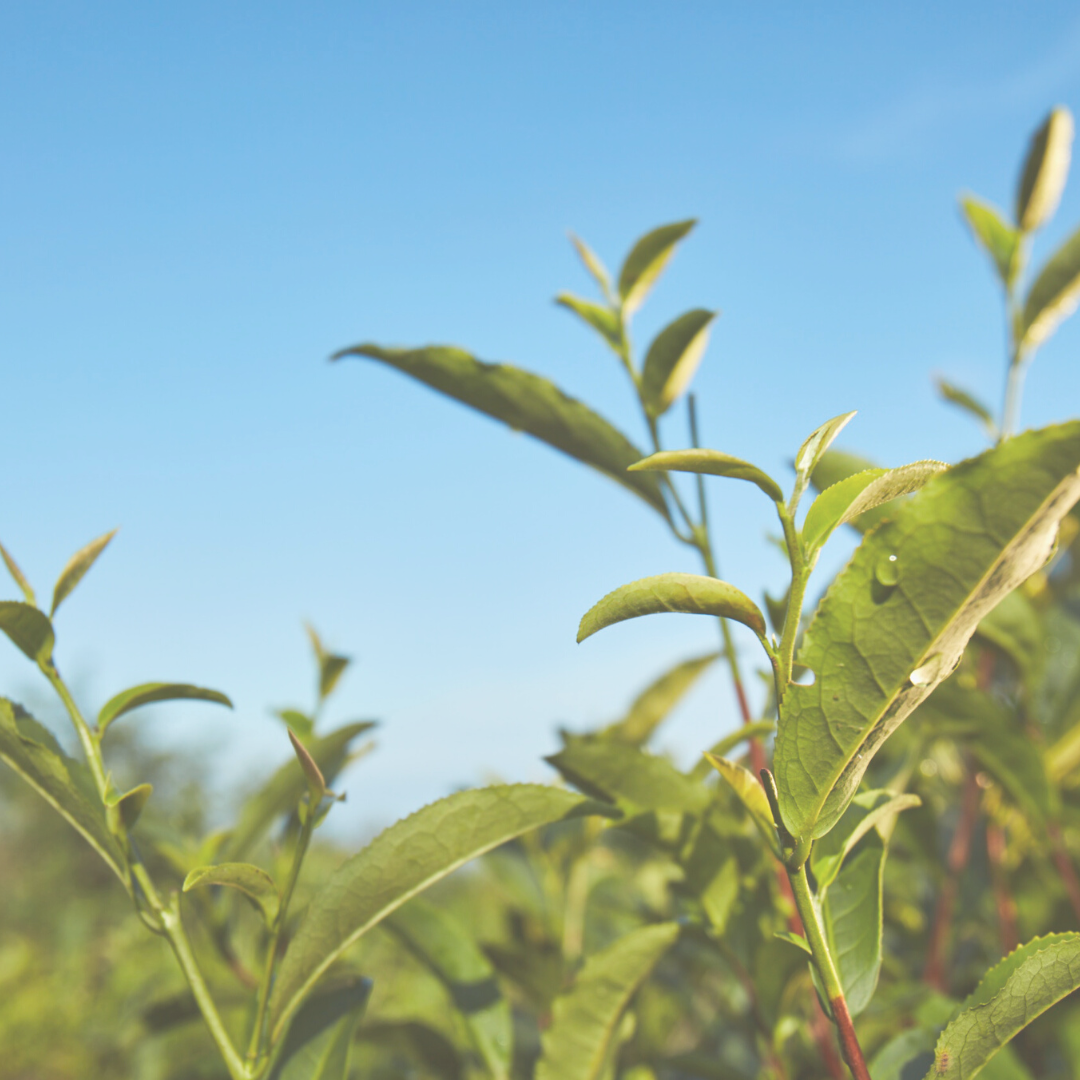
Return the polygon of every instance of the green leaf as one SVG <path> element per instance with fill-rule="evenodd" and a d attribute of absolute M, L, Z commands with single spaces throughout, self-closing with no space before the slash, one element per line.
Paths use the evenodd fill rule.
<path fill-rule="evenodd" d="M 622 300 L 622 308 L 627 318 L 637 310 L 665 267 L 677 244 L 696 224 L 695 218 L 657 228 L 644 235 L 637 241 L 624 261 L 619 278 L 619 294 Z"/>
<path fill-rule="evenodd" d="M 326 781 L 318 765 L 309 751 L 290 728 L 288 735 L 297 760 L 306 779 L 311 800 L 310 809 L 314 810 L 322 799 L 328 792 Z"/>
<path fill-rule="evenodd" d="M 50 613 L 50 617 L 54 616 L 59 605 L 75 588 L 117 532 L 116 529 L 92 541 L 74 554 L 63 569 L 55 585 Z"/>
<path fill-rule="evenodd" d="M 556 295 L 555 302 L 573 313 L 599 333 L 616 353 L 620 355 L 623 342 L 621 323 L 618 314 L 606 306 L 564 292 Z"/>
<path fill-rule="evenodd" d="M 386 349 L 368 343 L 338 352 L 333 358 L 361 356 L 379 360 L 446 394 L 593 467 L 634 492 L 666 519 L 670 520 L 659 477 L 647 474 L 629 474 L 626 469 L 644 456 L 625 436 L 584 404 L 568 396 L 546 379 L 507 364 L 485 364 L 460 349 L 436 346 L 418 349 Z"/>
<path fill-rule="evenodd" d="M 602 731 L 604 736 L 639 746 L 647 742 L 661 722 L 665 719 L 694 684 L 703 672 L 717 660 L 719 653 L 713 652 L 678 663 L 653 682 L 635 699 L 626 715 L 622 719 Z"/>
<path fill-rule="evenodd" d="M 793 505 L 797 504 L 811 476 L 817 468 L 830 445 L 855 415 L 854 411 L 834 417 L 813 431 L 804 442 L 796 455 L 794 464 L 796 473 L 795 489 L 792 498 Z"/>
<path fill-rule="evenodd" d="M 913 794 L 895 795 L 885 789 L 857 793 L 837 825 L 827 834 L 815 843 L 811 852 L 810 865 L 820 891 L 825 891 L 835 879 L 845 858 L 862 838 L 872 829 L 904 810 L 921 805 L 919 797 Z"/>
<path fill-rule="evenodd" d="M 1018 261 L 1017 257 L 1020 247 L 1020 233 L 1002 219 L 1000 212 L 994 207 L 972 196 L 967 196 L 960 199 L 961 209 L 975 239 L 990 257 L 1003 285 L 1009 287 L 1018 273 Z"/>
<path fill-rule="evenodd" d="M 1068 933 L 1037 940 L 1022 947 L 991 971 L 946 1027 L 937 1042 L 933 1063 L 924 1080 L 965 1080 L 976 1075 L 987 1062 L 1020 1031 L 1059 1000 L 1080 987 L 1080 934 Z"/>
<path fill-rule="evenodd" d="M 314 733 L 314 718 L 296 709 L 280 709 L 273 713 L 290 729 L 296 733 L 303 740 L 308 741 Z"/>
<path fill-rule="evenodd" d="M 949 403 L 953 404 L 973 417 L 982 425 L 986 433 L 991 440 L 996 441 L 999 435 L 999 429 L 989 409 L 968 392 L 942 378 L 938 378 L 935 384 L 940 396 Z"/>
<path fill-rule="evenodd" d="M 695 814 L 702 813 L 710 801 L 709 789 L 685 775 L 666 759 L 629 745 L 596 738 L 570 736 L 564 750 L 545 758 L 570 782 L 592 797 L 631 803 L 636 809 L 673 810 Z"/>
<path fill-rule="evenodd" d="M 1068 108 L 1058 107 L 1051 111 L 1044 124 L 1033 134 L 1018 186 L 1016 201 L 1016 219 L 1019 226 L 1025 232 L 1035 231 L 1051 219 L 1058 206 L 1068 175 L 1074 131 L 1073 120 Z"/>
<path fill-rule="evenodd" d="M 280 967 L 269 1004 L 273 1039 L 276 1043 L 290 1017 L 326 969 L 370 929 L 424 889 L 478 855 L 539 826 L 572 817 L 598 813 L 609 815 L 612 811 L 566 791 L 539 785 L 521 784 L 459 792 L 426 807 L 389 827 L 366 847 L 343 864 L 315 896 L 302 919 Z"/>
<path fill-rule="evenodd" d="M 239 861 L 278 819 L 284 815 L 293 813 L 307 788 L 307 780 L 302 771 L 297 770 L 295 762 L 291 757 L 271 778 L 260 791 L 245 802 L 236 827 L 223 846 L 222 858 L 227 861 Z M 361 721 L 346 725 L 322 737 L 311 740 L 306 747 L 328 783 L 332 783 L 348 759 L 348 748 L 352 741 L 375 726 L 372 721 Z"/>
<path fill-rule="evenodd" d="M 259 867 L 246 863 L 229 862 L 194 868 L 187 876 L 183 884 L 183 893 L 199 886 L 224 886 L 238 890 L 250 899 L 263 915 L 267 926 L 272 927 L 278 915 L 280 904 L 280 897 L 273 879 Z"/>
<path fill-rule="evenodd" d="M 807 557 L 811 562 L 832 533 L 840 525 L 853 522 L 867 512 L 919 490 L 933 477 L 948 467 L 942 462 L 926 460 L 889 470 L 873 469 L 858 473 L 823 491 L 810 507 L 803 525 L 802 538 Z"/>
<path fill-rule="evenodd" d="M 934 1035 L 919 1026 L 903 1032 L 892 1039 L 878 1052 L 870 1063 L 869 1069 L 872 1080 L 921 1080 L 926 1068 L 933 1063 Z"/>
<path fill-rule="evenodd" d="M 838 875 L 825 892 L 822 911 L 826 934 L 851 1015 L 856 1017 L 870 1003 L 877 984 L 882 959 L 883 879 L 886 845 L 876 830 L 869 830 L 844 862 Z"/>
<path fill-rule="evenodd" d="M 500 990 L 494 969 L 465 926 L 446 911 L 419 898 L 415 898 L 388 918 L 387 924 L 443 984 L 465 1021 L 476 1049 L 494 1080 L 505 1080 L 509 1076 L 513 1047 L 512 1021 L 509 1003 Z"/>
<path fill-rule="evenodd" d="M 1040 613 L 1022 590 L 1016 590 L 1003 599 L 980 623 L 977 632 L 980 637 L 990 642 L 1012 659 L 1023 677 L 1033 677 L 1044 655 L 1046 633 Z"/>
<path fill-rule="evenodd" d="M 1018 354 L 1028 353 L 1040 346 L 1052 335 L 1062 321 L 1074 312 L 1080 299 L 1080 228 L 1063 243 L 1041 269 L 1027 294 L 1016 335 Z"/>
<path fill-rule="evenodd" d="M 1005 596 L 1045 562 L 1053 548 L 1059 523 L 1080 496 L 1080 421 L 1021 435 L 940 475 L 865 538 L 849 564 L 833 582 L 806 632 L 798 661 L 815 673 L 814 685 L 789 685 L 783 699 L 774 760 L 785 826 L 799 842 L 822 836 L 841 818 L 877 748 L 955 667 L 979 622 Z"/>
<path fill-rule="evenodd" d="M 21 590 L 28 604 L 36 607 L 36 600 L 34 592 L 21 570 L 9 552 L 0 543 L 0 554 L 9 572 Z"/>
<path fill-rule="evenodd" d="M 599 1080 L 619 1022 L 635 992 L 679 935 L 679 926 L 674 923 L 662 923 L 637 929 L 619 938 L 604 950 L 590 957 L 578 974 L 570 990 L 555 999 L 550 1027 L 541 1036 L 541 1056 L 536 1068 L 535 1080 Z"/>
<path fill-rule="evenodd" d="M 98 729 L 102 734 L 115 719 L 133 710 L 152 703 L 177 700 L 201 700 L 220 704 L 232 708 L 232 701 L 222 693 L 188 684 L 153 682 L 135 686 L 116 695 L 105 704 L 99 713 L 97 720 Z"/>
<path fill-rule="evenodd" d="M 812 951 L 804 936 L 789 931 L 776 931 L 773 936 L 777 939 L 793 945 L 808 956 L 812 957 Z"/>
<path fill-rule="evenodd" d="M 579 643 L 600 630 L 619 622 L 646 615 L 666 612 L 709 615 L 730 618 L 747 625 L 763 640 L 765 632 L 764 618 L 754 602 L 733 586 L 716 578 L 680 573 L 667 573 L 629 583 L 611 592 L 590 609 L 581 619 L 577 637 Z"/>
<path fill-rule="evenodd" d="M 153 790 L 152 784 L 144 783 L 123 794 L 113 791 L 105 798 L 106 818 L 113 832 L 117 832 L 121 827 L 128 831 L 135 826 Z"/>
<path fill-rule="evenodd" d="M 20 775 L 62 815 L 97 851 L 121 881 L 126 881 L 124 856 L 106 821 L 104 809 L 87 767 L 64 754 L 54 737 L 18 705 L 0 697 L 0 758 Z"/>
<path fill-rule="evenodd" d="M 706 752 L 705 757 L 727 783 L 748 812 L 760 831 L 770 849 L 777 858 L 782 856 L 772 813 L 766 793 L 759 782 L 747 768 L 729 760 Z"/>
<path fill-rule="evenodd" d="M 281 1053 L 267 1080 L 347 1080 L 349 1073 L 349 1060 L 353 1035 L 370 997 L 372 985 L 371 980 L 351 977 L 341 985 L 312 997 L 298 1013 L 285 1040 Z"/>
<path fill-rule="evenodd" d="M 658 452 L 631 466 L 629 471 L 676 471 L 728 477 L 749 481 L 757 486 L 775 502 L 783 502 L 783 493 L 777 482 L 761 469 L 746 461 L 715 450 L 705 449 L 689 449 L 685 450 Z"/>
<path fill-rule="evenodd" d="M 350 658 L 332 653 L 326 650 L 318 634 L 310 624 L 305 624 L 305 628 L 314 651 L 319 669 L 319 685 L 318 690 L 320 701 L 324 700 L 331 694 L 340 678 L 351 662 Z"/>
<path fill-rule="evenodd" d="M 569 238 L 586 269 L 592 276 L 606 297 L 611 295 L 611 286 L 609 274 L 602 262 L 586 243 L 574 234 L 570 233 Z"/>
<path fill-rule="evenodd" d="M 641 380 L 642 401 L 651 416 L 658 417 L 667 411 L 689 387 L 707 347 L 711 323 L 718 313 L 702 309 L 694 309 L 678 317 L 661 330 L 649 347 L 643 366 Z"/>
<path fill-rule="evenodd" d="M 0 628 L 19 649 L 30 659 L 44 663 L 50 659 L 55 641 L 54 632 L 51 622 L 47 616 L 37 608 L 25 603 L 14 601 L 0 601 Z"/>

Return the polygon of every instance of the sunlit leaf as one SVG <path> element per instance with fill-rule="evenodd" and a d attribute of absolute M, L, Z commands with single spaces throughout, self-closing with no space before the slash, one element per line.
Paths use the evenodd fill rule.
<path fill-rule="evenodd" d="M 0 554 L 9 572 L 22 592 L 28 604 L 36 607 L 36 597 L 25 576 L 9 552 L 0 543 Z"/>
<path fill-rule="evenodd" d="M 314 721 L 312 717 L 296 709 L 280 709 L 273 713 L 304 741 L 309 740 L 314 730 Z"/>
<path fill-rule="evenodd" d="M 964 411 L 977 420 L 984 429 L 989 438 L 996 441 L 999 434 L 999 430 L 991 412 L 985 405 L 968 392 L 942 378 L 938 378 L 935 384 L 939 394 L 943 399 Z"/>
<path fill-rule="evenodd" d="M 1035 231 L 1051 219 L 1058 206 L 1068 175 L 1074 131 L 1073 120 L 1068 108 L 1058 107 L 1053 109 L 1043 124 L 1033 135 L 1019 181 L 1016 200 L 1016 220 L 1021 229 L 1027 232 Z"/>
<path fill-rule="evenodd" d="M 730 787 L 751 816 L 774 855 L 780 857 L 781 853 L 771 809 L 765 792 L 760 783 L 749 770 L 735 762 L 706 752 L 705 757 Z"/>
<path fill-rule="evenodd" d="M 52 617 L 60 604 L 75 588 L 117 532 L 116 529 L 92 541 L 74 554 L 63 569 L 55 585 L 50 613 Z"/>
<path fill-rule="evenodd" d="M 198 886 L 223 886 L 236 889 L 249 898 L 261 912 L 268 926 L 272 926 L 277 917 L 280 904 L 280 896 L 272 878 L 260 868 L 251 864 L 233 862 L 197 867 L 187 875 L 182 888 L 185 893 Z"/>
<path fill-rule="evenodd" d="M 657 418 L 668 410 L 688 388 L 707 348 L 710 326 L 717 313 L 703 309 L 694 309 L 678 317 L 661 330 L 648 348 L 642 370 L 641 383 L 642 399 L 649 414 Z"/>
<path fill-rule="evenodd" d="M 667 264 L 677 244 L 696 224 L 696 220 L 691 219 L 659 227 L 642 236 L 635 244 L 626 258 L 621 269 L 618 283 L 623 311 L 628 317 L 637 310 Z"/>
<path fill-rule="evenodd" d="M 379 360 L 453 398 L 534 437 L 595 468 L 637 494 L 665 518 L 669 517 L 658 476 L 650 474 L 627 473 L 628 467 L 643 457 L 642 453 L 614 427 L 582 403 L 564 394 L 550 381 L 510 365 L 483 363 L 460 349 L 439 346 L 417 349 L 387 349 L 369 343 L 335 353 L 334 360 L 353 355 Z"/>
<path fill-rule="evenodd" d="M 117 832 L 120 827 L 129 830 L 134 827 L 153 791 L 152 784 L 143 783 L 125 793 L 113 792 L 105 798 L 106 817 L 113 830 Z"/>
<path fill-rule="evenodd" d="M 750 463 L 722 452 L 708 449 L 689 449 L 674 451 L 660 451 L 631 466 L 631 471 L 677 471 L 733 478 L 749 481 L 757 486 L 775 502 L 783 502 L 783 493 L 776 481 L 762 470 Z"/>
<path fill-rule="evenodd" d="M 370 997 L 372 985 L 371 980 L 352 977 L 333 988 L 316 994 L 301 1008 L 292 1024 L 281 1052 L 267 1080 L 347 1080 L 349 1073 L 349 1061 L 354 1032 Z"/>
<path fill-rule="evenodd" d="M 1052 549 L 1060 522 L 1080 496 L 1080 421 L 1023 434 L 936 477 L 868 536 L 830 588 L 806 632 L 798 661 L 815 673 L 814 685 L 790 685 L 784 695 L 776 745 L 775 767 L 784 822 L 796 840 L 823 836 L 840 819 L 877 748 L 955 667 L 978 624 L 1001 599 L 1044 564 Z"/>
<path fill-rule="evenodd" d="M 679 927 L 674 923 L 662 923 L 635 930 L 622 936 L 604 950 L 590 957 L 567 992 L 555 999 L 551 1023 L 541 1038 L 541 1056 L 536 1068 L 536 1080 L 599 1080 L 620 1021 L 634 993 L 678 937 Z"/>
<path fill-rule="evenodd" d="M 52 625 L 48 617 L 37 608 L 25 603 L 14 601 L 0 601 L 0 628 L 19 649 L 31 660 L 45 662 L 51 657 L 55 639 Z"/>
<path fill-rule="evenodd" d="M 606 306 L 563 292 L 556 296 L 556 303 L 571 311 L 600 334 L 616 353 L 620 353 L 623 344 L 621 323 L 617 313 Z"/>
<path fill-rule="evenodd" d="M 1043 344 L 1054 332 L 1060 323 L 1074 312 L 1080 300 L 1080 229 L 1077 229 L 1057 250 L 1043 266 L 1029 290 L 1023 306 L 1016 335 L 1019 353 L 1027 353 Z"/>
<path fill-rule="evenodd" d="M 793 501 L 797 503 L 811 476 L 817 468 L 823 456 L 837 436 L 856 414 L 854 411 L 834 417 L 813 431 L 804 442 L 797 453 L 794 461 L 796 477 Z"/>
<path fill-rule="evenodd" d="M 606 268 L 599 258 L 586 243 L 574 234 L 570 232 L 569 237 L 583 264 L 601 289 L 605 296 L 609 296 L 611 292 L 610 277 Z"/>
<path fill-rule="evenodd" d="M 112 722 L 121 716 L 135 709 L 154 703 L 177 700 L 200 700 L 220 704 L 232 709 L 232 702 L 227 696 L 219 692 L 187 684 L 152 682 L 133 687 L 116 695 L 105 704 L 98 714 L 97 724 L 100 731 L 104 732 Z"/>
<path fill-rule="evenodd" d="M 1020 247 L 1020 233 L 1004 221 L 999 211 L 994 207 L 972 196 L 967 196 L 960 199 L 961 209 L 975 239 L 990 257 L 1003 285 L 1010 286 L 1015 277 L 1018 269 L 1017 257 Z"/>
<path fill-rule="evenodd" d="M 590 609 L 581 619 L 577 637 L 579 643 L 600 630 L 619 622 L 646 615 L 666 612 L 709 615 L 730 618 L 747 625 L 761 638 L 765 633 L 764 618 L 755 604 L 739 590 L 727 583 L 711 577 L 678 573 L 668 573 L 632 582 L 611 592 Z"/>

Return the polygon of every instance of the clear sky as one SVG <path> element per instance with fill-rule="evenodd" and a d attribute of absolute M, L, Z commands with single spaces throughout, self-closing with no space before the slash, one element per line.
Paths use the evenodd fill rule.
<path fill-rule="evenodd" d="M 380 717 L 379 751 L 351 774 L 337 829 L 347 839 L 465 783 L 547 777 L 556 724 L 580 728 L 615 717 L 646 680 L 680 657 L 713 647 L 708 620 L 667 617 L 620 626 L 576 647 L 576 620 L 604 592 L 638 576 L 697 566 L 641 504 L 607 480 L 372 363 L 326 364 L 332 350 L 363 340 L 405 344 L 449 342 L 544 373 L 643 440 L 625 385 L 600 343 L 550 302 L 559 289 L 589 290 L 564 234 L 579 231 L 612 266 L 647 227 L 692 215 L 701 219 L 637 321 L 639 341 L 692 305 L 723 309 L 697 383 L 704 441 L 780 474 L 808 430 L 839 411 L 860 410 L 842 443 L 891 465 L 930 456 L 953 460 L 981 449 L 980 432 L 934 400 L 930 377 L 940 371 L 998 401 L 1003 360 L 998 291 L 955 211 L 963 187 L 1008 206 L 1027 135 L 1056 102 L 1080 109 L 1080 19 L 1074 4 L 1022 4 L 415 3 L 13 3 L 0 9 L 0 348 L 3 388 L 1 538 L 44 594 L 72 550 L 117 524 L 122 532 L 58 617 L 58 658 L 91 708 L 130 684 L 160 678 L 198 682 L 234 695 L 234 714 L 196 705 L 125 718 L 173 746 L 210 744 L 221 803 L 288 752 L 270 705 L 305 704 L 313 687 L 301 622 L 310 618 L 332 646 L 358 658 L 327 720 Z M 766 503 L 751 486 L 714 481 L 710 489 L 723 575 L 753 595 L 782 583 Z M 1029 379 L 1023 421 L 1038 425 L 1078 414 L 1080 323 L 1065 327 L 1039 357 Z M 736 722 L 725 674 L 703 681 L 662 739 L 684 762 Z M 18 652 L 0 648 L 0 688 L 19 699 L 36 696 L 34 675 Z M 1080 221 L 1080 181 L 1073 182 L 1035 257 L 1043 256 Z M 681 420 L 668 421 L 669 445 L 685 443 Z"/>

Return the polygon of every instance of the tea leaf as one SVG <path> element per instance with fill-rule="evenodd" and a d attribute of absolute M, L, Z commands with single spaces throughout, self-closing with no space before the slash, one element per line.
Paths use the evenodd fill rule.
<path fill-rule="evenodd" d="M 475 1047 L 494 1080 L 507 1080 L 513 1053 L 513 1033 L 509 1003 L 500 990 L 494 969 L 465 926 L 447 912 L 418 896 L 388 918 L 387 925 L 440 980 L 464 1019 Z"/>
<path fill-rule="evenodd" d="M 660 923 L 631 931 L 588 959 L 569 990 L 555 999 L 551 1024 L 541 1037 L 541 1056 L 536 1068 L 536 1080 L 599 1080 L 621 1017 L 635 992 L 679 935 L 679 926 L 674 923 Z"/>
<path fill-rule="evenodd" d="M 0 601 L 0 628 L 19 649 L 31 660 L 43 662 L 50 660 L 55 640 L 53 627 L 48 617 L 36 607 L 16 601 Z"/>
<path fill-rule="evenodd" d="M 661 330 L 649 347 L 643 366 L 641 380 L 642 401 L 650 415 L 657 417 L 667 411 L 689 386 L 701 361 L 708 343 L 710 326 L 717 313 L 703 309 L 694 309 L 678 317 Z"/>
<path fill-rule="evenodd" d="M 18 705 L 0 697 L 0 758 L 20 775 L 66 819 L 97 851 L 126 887 L 125 860 L 116 839 L 107 826 L 104 809 L 87 767 L 64 754 L 55 738 Z"/>
<path fill-rule="evenodd" d="M 590 609 L 581 619 L 577 637 L 579 643 L 598 631 L 616 623 L 645 615 L 668 612 L 719 616 L 733 619 L 747 625 L 762 639 L 765 633 L 764 618 L 754 602 L 733 586 L 716 578 L 680 573 L 667 573 L 629 583 L 611 592 Z"/>
<path fill-rule="evenodd" d="M 942 378 L 937 378 L 936 387 L 941 397 L 948 402 L 955 405 L 976 419 L 982 426 L 991 440 L 997 440 L 999 433 L 997 425 L 989 409 L 968 392 Z"/>
<path fill-rule="evenodd" d="M 1077 230 L 1062 244 L 1041 269 L 1027 294 L 1016 335 L 1018 354 L 1028 353 L 1042 344 L 1051 336 L 1062 321 L 1074 312 L 1080 300 L 1080 230 Z"/>
<path fill-rule="evenodd" d="M 350 977 L 344 984 L 313 996 L 301 1009 L 292 1024 L 277 1061 L 267 1080 L 347 1080 L 351 1047 L 355 1029 L 366 1007 L 372 988 L 372 980 Z"/>
<path fill-rule="evenodd" d="M 319 636 L 313 627 L 309 624 L 304 625 L 314 652 L 319 669 L 319 683 L 318 690 L 320 701 L 324 700 L 331 694 L 340 678 L 351 662 L 350 658 L 332 653 L 325 649 Z"/>
<path fill-rule="evenodd" d="M 961 209 L 975 239 L 991 258 L 1002 284 L 1008 287 L 1015 278 L 1017 271 L 1017 255 L 1020 243 L 1020 233 L 1004 221 L 996 208 L 972 196 L 967 196 L 960 200 Z"/>
<path fill-rule="evenodd" d="M 232 701 L 222 693 L 188 684 L 154 682 L 132 687 L 114 696 L 102 707 L 97 719 L 98 729 L 102 734 L 115 719 L 135 709 L 154 703 L 177 700 L 201 700 L 220 704 L 232 708 Z"/>
<path fill-rule="evenodd" d="M 679 663 L 659 677 L 636 698 L 625 716 L 619 721 L 604 729 L 602 735 L 639 746 L 644 744 L 694 684 L 703 672 L 717 660 L 719 653 L 714 652 Z"/>
<path fill-rule="evenodd" d="M 631 466 L 629 471 L 674 471 L 695 473 L 741 479 L 753 483 L 775 502 L 783 502 L 783 493 L 776 481 L 762 470 L 750 463 L 719 451 L 704 449 L 689 449 L 685 450 L 658 452 Z"/>
<path fill-rule="evenodd" d="M 273 713 L 290 729 L 296 733 L 301 739 L 306 741 L 310 739 L 314 730 L 314 718 L 296 709 L 281 709 Z"/>
<path fill-rule="evenodd" d="M 133 829 L 153 791 L 152 784 L 144 783 L 123 794 L 114 792 L 105 797 L 106 819 L 115 833 L 121 825 L 126 830 Z"/>
<path fill-rule="evenodd" d="M 55 585 L 50 613 L 50 617 L 54 616 L 59 605 L 75 588 L 114 536 L 118 530 L 114 530 L 92 541 L 74 554 L 63 569 Z"/>
<path fill-rule="evenodd" d="M 571 311 L 600 334 L 616 353 L 620 353 L 623 344 L 621 323 L 617 313 L 605 306 L 577 297 L 572 294 L 564 292 L 557 295 L 554 302 Z"/>
<path fill-rule="evenodd" d="M 36 598 L 33 590 L 18 565 L 8 551 L 0 543 L 0 554 L 9 572 L 22 592 L 28 604 L 36 607 Z"/>
<path fill-rule="evenodd" d="M 195 868 L 187 876 L 182 887 L 184 893 L 195 887 L 217 885 L 236 889 L 248 897 L 263 915 L 267 926 L 272 927 L 278 915 L 280 898 L 276 885 L 270 875 L 258 867 L 248 863 L 229 862 Z"/>
<path fill-rule="evenodd" d="M 854 411 L 834 417 L 813 431 L 803 443 L 796 455 L 794 464 L 796 473 L 795 489 L 792 498 L 792 503 L 797 504 L 806 485 L 833 441 L 856 414 Z"/>
<path fill-rule="evenodd" d="M 761 785 L 749 770 L 735 762 L 706 752 L 705 757 L 727 783 L 751 816 L 774 855 L 780 859 L 781 853 L 772 812 L 765 792 Z"/>
<path fill-rule="evenodd" d="M 996 608 L 980 622 L 977 632 L 979 637 L 990 642 L 1013 660 L 1022 675 L 1029 676 L 1034 673 L 1043 656 L 1045 645 L 1045 629 L 1038 611 L 1022 590 L 1016 590 L 1003 599 Z"/>
<path fill-rule="evenodd" d="M 775 765 L 784 822 L 797 840 L 821 837 L 840 819 L 878 747 L 954 668 L 977 625 L 1002 598 L 1044 564 L 1053 547 L 1059 523 L 1080 496 L 1080 421 L 1021 435 L 936 477 L 869 535 L 829 589 L 806 633 L 798 661 L 815 673 L 813 686 L 789 685 L 782 702 Z"/>
<path fill-rule="evenodd" d="M 610 277 L 602 262 L 586 243 L 574 234 L 570 233 L 569 238 L 582 262 L 599 286 L 606 297 L 610 296 L 611 290 Z"/>
<path fill-rule="evenodd" d="M 288 728 L 288 735 L 296 757 L 307 782 L 311 800 L 312 811 L 327 793 L 327 785 L 322 773 L 308 749 L 301 743 L 292 730 Z"/>
<path fill-rule="evenodd" d="M 1080 987 L 1080 934 L 1067 933 L 1036 940 L 1022 947 L 990 971 L 956 1016 L 949 1022 L 937 1042 L 933 1063 L 924 1080 L 959 1080 L 974 1076 L 994 1055 L 1020 1031 L 1063 997 Z"/>
<path fill-rule="evenodd" d="M 483 363 L 460 349 L 436 346 L 414 350 L 382 348 L 371 343 L 338 352 L 332 359 L 358 355 L 382 361 L 455 399 L 532 436 L 602 472 L 638 495 L 664 517 L 670 519 L 658 477 L 647 474 L 629 474 L 626 468 L 644 456 L 625 436 L 584 404 L 566 395 L 548 380 L 510 365 Z"/>
<path fill-rule="evenodd" d="M 637 241 L 624 261 L 619 278 L 619 294 L 622 300 L 622 308 L 627 318 L 637 310 L 667 264 L 677 244 L 696 224 L 695 218 L 657 228 L 644 235 Z"/>
<path fill-rule="evenodd" d="M 539 785 L 519 784 L 459 792 L 426 807 L 389 827 L 365 848 L 345 862 L 317 892 L 300 923 L 281 964 L 269 1005 L 274 1042 L 279 1039 L 288 1020 L 322 974 L 360 937 L 418 893 L 473 858 L 536 827 L 571 817 L 597 813 L 610 815 L 610 809 L 568 792 Z"/>
<path fill-rule="evenodd" d="M 1052 110 L 1046 120 L 1033 135 L 1018 185 L 1016 201 L 1016 222 L 1024 232 L 1034 231 L 1050 220 L 1058 206 L 1068 175 L 1074 131 L 1073 119 L 1068 109 L 1059 107 Z"/>

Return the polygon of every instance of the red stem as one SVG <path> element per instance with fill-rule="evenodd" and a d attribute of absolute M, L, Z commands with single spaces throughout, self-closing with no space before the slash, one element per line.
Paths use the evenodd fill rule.
<path fill-rule="evenodd" d="M 1004 867 L 1004 861 L 1007 841 L 1004 828 L 996 823 L 988 823 L 986 833 L 987 849 L 997 910 L 1002 951 L 1006 956 L 1018 946 L 1017 917 L 1016 904 L 1009 890 Z"/>
<path fill-rule="evenodd" d="M 855 1080 L 871 1080 L 860 1046 L 856 1037 L 852 1020 L 844 996 L 839 996 L 831 1001 L 831 1005 L 845 1058 Z"/>

